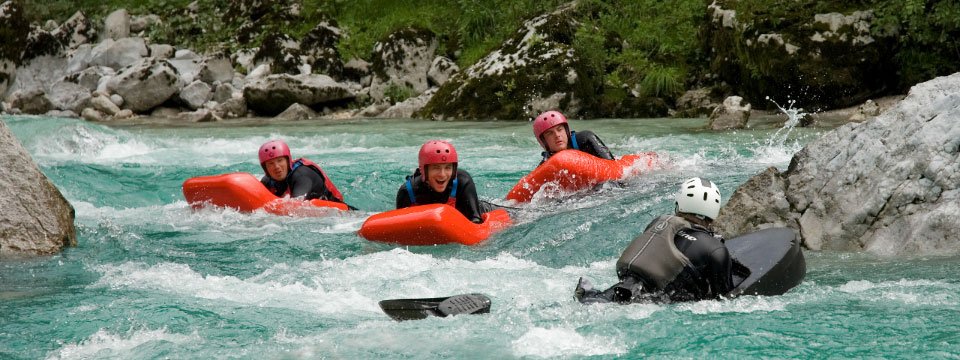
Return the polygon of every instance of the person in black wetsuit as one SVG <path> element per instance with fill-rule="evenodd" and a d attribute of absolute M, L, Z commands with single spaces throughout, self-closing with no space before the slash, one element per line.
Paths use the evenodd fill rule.
<path fill-rule="evenodd" d="M 426 142 L 420 149 L 418 158 L 419 166 L 412 175 L 406 177 L 404 184 L 399 188 L 396 198 L 396 208 L 400 209 L 415 205 L 438 204 L 446 204 L 454 207 L 473 223 L 483 223 L 482 214 L 493 210 L 493 206 L 478 200 L 475 185 L 470 175 L 466 171 L 458 169 L 458 155 L 453 145 L 444 141 L 432 140 Z"/>
<path fill-rule="evenodd" d="M 693 178 L 684 182 L 676 195 L 676 214 L 660 216 L 649 224 L 641 235 L 634 239 L 618 260 L 616 268 L 620 282 L 605 291 L 594 290 L 586 279 L 581 278 L 575 291 L 575 298 L 584 304 L 612 302 L 624 303 L 650 301 L 656 302 L 677 301 L 692 301 L 720 298 L 733 289 L 732 260 L 722 237 L 711 229 L 712 222 L 719 213 L 721 197 L 716 185 L 705 179 Z"/>
<path fill-rule="evenodd" d="M 272 140 L 263 144 L 258 151 L 258 157 L 265 174 L 260 180 L 270 192 L 279 197 L 289 197 L 294 198 L 301 197 L 305 200 L 318 199 L 344 203 L 343 196 L 326 174 L 317 164 L 305 158 L 292 159 L 288 145 L 281 140 Z M 351 210 L 357 209 L 348 205 Z"/>
<path fill-rule="evenodd" d="M 566 117 L 558 111 L 547 111 L 537 116 L 533 123 L 533 130 L 537 140 L 545 150 L 542 154 L 543 158 L 541 164 L 554 154 L 562 150 L 571 149 L 582 151 L 603 159 L 613 160 L 614 157 L 607 147 L 597 135 L 590 131 L 575 132 L 570 130 Z"/>

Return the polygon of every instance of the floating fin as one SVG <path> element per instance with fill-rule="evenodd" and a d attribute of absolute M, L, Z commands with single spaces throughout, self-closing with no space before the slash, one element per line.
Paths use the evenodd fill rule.
<path fill-rule="evenodd" d="M 412 299 L 397 299 L 383 300 L 379 302 L 381 309 L 389 316 L 398 321 L 423 319 L 431 316 L 444 317 L 452 315 L 489 313 L 492 302 L 486 295 L 475 293 L 473 294 L 464 294 L 447 297 Z"/>

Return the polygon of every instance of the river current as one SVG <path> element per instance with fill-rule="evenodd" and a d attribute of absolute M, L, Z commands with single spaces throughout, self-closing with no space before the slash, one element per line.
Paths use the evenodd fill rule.
<path fill-rule="evenodd" d="M 538 146 L 527 122 L 434 122 L 411 120 L 377 120 L 289 122 L 246 121 L 178 126 L 150 122 L 106 125 L 70 119 L 7 116 L 2 118 L 75 209 L 79 245 L 54 256 L 24 259 L 0 259 L 0 359 L 120 359 L 201 358 L 299 359 L 318 358 L 794 358 L 960 358 L 960 257 L 881 258 L 869 254 L 805 251 L 808 272 L 803 283 L 785 295 L 677 304 L 581 305 L 571 297 L 578 277 L 585 276 L 600 288 L 615 282 L 614 263 L 622 250 L 655 216 L 672 210 L 672 195 L 681 180 L 698 175 L 717 182 L 726 200 L 740 184 L 770 165 L 784 170 L 795 152 L 828 129 L 780 129 L 777 124 L 759 124 L 752 129 L 726 132 L 703 131 L 705 119 L 573 120 L 573 129 L 595 131 L 616 155 L 656 150 L 665 161 L 664 168 L 625 181 L 626 185 L 558 198 L 539 197 L 518 212 L 517 224 L 473 247 L 455 245 L 408 247 L 369 242 L 355 235 L 367 215 L 392 209 L 401 181 L 416 168 L 418 146 L 428 139 L 448 139 L 459 149 L 460 168 L 472 173 L 481 199 L 501 204 L 507 191 L 540 161 Z M 295 157 L 307 157 L 321 164 L 351 204 L 362 211 L 299 218 L 217 209 L 194 210 L 182 199 L 181 182 L 190 177 L 240 171 L 261 174 L 255 150 L 272 137 L 287 140 Z M 376 303 L 381 299 L 434 297 L 475 292 L 487 294 L 494 301 L 490 314 L 395 322 L 382 313 Z"/>

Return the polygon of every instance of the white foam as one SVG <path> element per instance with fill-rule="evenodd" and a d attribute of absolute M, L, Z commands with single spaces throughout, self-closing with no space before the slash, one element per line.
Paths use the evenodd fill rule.
<path fill-rule="evenodd" d="M 784 311 L 789 303 L 785 298 L 781 297 L 759 296 L 743 296 L 730 300 L 706 300 L 694 302 L 678 304 L 676 310 L 687 311 L 697 314 L 724 313 L 746 313 L 761 312 Z"/>
<path fill-rule="evenodd" d="M 624 354 L 629 350 L 623 340 L 614 337 L 584 336 L 569 328 L 546 328 L 534 327 L 512 343 L 513 356 L 522 357 L 528 356 L 537 357 L 560 357 L 583 356 L 616 355 Z"/>
<path fill-rule="evenodd" d="M 79 359 L 102 358 L 135 358 L 140 354 L 135 350 L 142 345 L 152 342 L 168 342 L 179 344 L 203 341 L 197 333 L 189 335 L 167 333 L 165 328 L 154 330 L 145 329 L 131 331 L 127 334 L 117 334 L 101 329 L 84 340 L 76 344 L 69 344 L 47 356 L 48 359 Z"/>

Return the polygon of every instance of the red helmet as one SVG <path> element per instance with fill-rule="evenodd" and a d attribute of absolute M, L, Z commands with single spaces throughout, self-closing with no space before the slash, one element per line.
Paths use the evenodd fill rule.
<path fill-rule="evenodd" d="M 426 179 L 426 171 L 425 166 L 429 164 L 450 163 L 454 163 L 455 169 L 458 161 L 458 155 L 453 145 L 448 142 L 439 140 L 431 140 L 424 143 L 420 149 L 418 157 L 419 167 L 423 179 Z"/>
<path fill-rule="evenodd" d="M 558 111 L 551 110 L 538 115 L 533 122 L 533 130 L 537 140 L 544 149 L 548 149 L 542 138 L 542 134 L 552 127 L 559 125 L 563 125 L 568 135 L 569 135 L 569 126 L 566 117 Z"/>
<path fill-rule="evenodd" d="M 272 140 L 263 144 L 258 151 L 259 160 L 263 168 L 265 163 L 265 162 L 280 157 L 286 157 L 289 163 L 291 159 L 291 153 L 287 144 L 281 140 Z"/>

